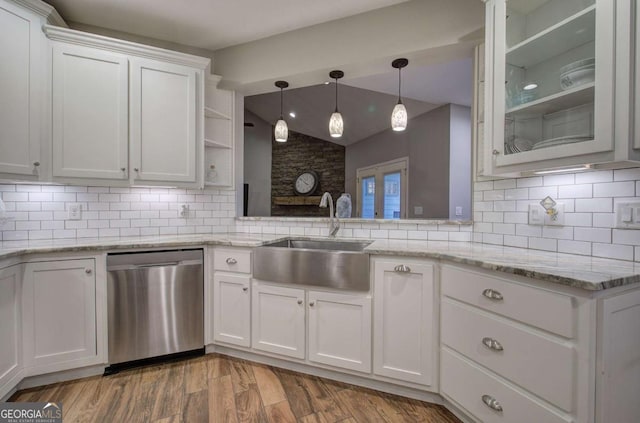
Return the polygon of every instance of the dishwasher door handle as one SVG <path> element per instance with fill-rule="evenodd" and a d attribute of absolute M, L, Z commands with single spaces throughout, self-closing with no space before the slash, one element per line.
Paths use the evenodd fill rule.
<path fill-rule="evenodd" d="M 143 268 L 162 267 L 177 266 L 181 264 L 181 262 L 168 262 L 164 263 L 157 263 L 149 264 L 135 265 L 136 268 Z"/>

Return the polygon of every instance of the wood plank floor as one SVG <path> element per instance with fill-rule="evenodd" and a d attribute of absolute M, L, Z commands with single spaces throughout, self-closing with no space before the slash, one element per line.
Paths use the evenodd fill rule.
<path fill-rule="evenodd" d="M 125 371 L 111 376 L 98 376 L 19 391 L 9 401 L 51 401 L 63 403 L 63 422 L 156 422 L 161 423 L 238 422 L 278 422 L 328 423 L 335 422 L 408 422 L 459 423 L 458 419 L 441 406 L 387 394 L 342 383 L 215 354 L 211 354 L 189 360 Z"/>

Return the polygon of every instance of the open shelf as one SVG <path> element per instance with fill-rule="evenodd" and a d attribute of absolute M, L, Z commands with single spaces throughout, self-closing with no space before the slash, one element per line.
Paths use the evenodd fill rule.
<path fill-rule="evenodd" d="M 558 93 L 511 108 L 506 110 L 506 115 L 525 113 L 535 115 L 544 115 L 571 108 L 579 105 L 594 102 L 595 83 L 588 83 L 570 90 L 563 91 Z"/>
<path fill-rule="evenodd" d="M 322 196 L 287 196 L 283 197 L 273 197 L 273 205 L 297 206 L 301 205 L 308 206 L 318 206 L 321 200 Z"/>
<path fill-rule="evenodd" d="M 205 117 L 210 118 L 227 120 L 231 120 L 231 117 L 218 111 L 208 107 L 204 107 L 205 115 Z"/>
<path fill-rule="evenodd" d="M 571 50 L 595 39 L 595 4 L 529 38 L 508 49 L 506 55 L 506 62 L 511 65 L 524 68 L 543 62 L 564 52 Z"/>
<path fill-rule="evenodd" d="M 231 146 L 226 144 L 222 142 L 217 141 L 204 138 L 204 143 L 207 148 L 208 147 L 231 149 Z"/>

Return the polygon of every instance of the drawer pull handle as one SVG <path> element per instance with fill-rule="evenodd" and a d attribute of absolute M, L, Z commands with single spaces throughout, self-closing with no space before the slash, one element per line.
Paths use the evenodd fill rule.
<path fill-rule="evenodd" d="M 400 273 L 410 273 L 411 271 L 410 267 L 402 264 L 400 265 L 395 266 L 394 271 Z"/>
<path fill-rule="evenodd" d="M 86 274 L 90 274 L 92 273 L 92 269 L 90 268 L 85 268 L 85 272 Z"/>
<path fill-rule="evenodd" d="M 503 295 L 499 292 L 493 289 L 485 289 L 482 293 L 482 295 L 492 300 L 499 301 L 503 300 Z"/>
<path fill-rule="evenodd" d="M 496 411 L 501 412 L 503 411 L 503 409 L 499 402 L 494 398 L 491 396 L 486 394 L 482 396 L 482 400 L 485 404 L 488 407 Z"/>
<path fill-rule="evenodd" d="M 247 292 L 249 288 L 248 287 L 244 287 L 242 288 L 243 292 Z"/>
<path fill-rule="evenodd" d="M 488 337 L 484 337 L 482 340 L 483 345 L 484 345 L 489 349 L 497 351 L 503 351 L 504 349 L 500 343 L 496 340 Z"/>
<path fill-rule="evenodd" d="M 233 258 L 230 257 L 226 259 L 226 263 L 230 265 L 233 265 L 237 263 L 237 260 Z"/>

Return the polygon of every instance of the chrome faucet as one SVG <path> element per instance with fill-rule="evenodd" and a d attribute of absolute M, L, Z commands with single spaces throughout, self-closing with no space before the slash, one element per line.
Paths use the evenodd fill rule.
<path fill-rule="evenodd" d="M 328 201 L 330 210 L 329 233 L 329 237 L 335 237 L 337 233 L 340 228 L 340 222 L 337 216 L 334 215 L 334 210 L 333 201 L 330 192 L 325 192 L 322 197 L 320 202 L 319 207 L 326 208 Z"/>

